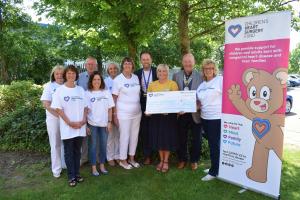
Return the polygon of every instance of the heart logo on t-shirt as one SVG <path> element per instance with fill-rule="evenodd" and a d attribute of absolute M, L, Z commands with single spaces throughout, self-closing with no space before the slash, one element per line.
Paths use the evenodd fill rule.
<path fill-rule="evenodd" d="M 95 102 L 95 97 L 94 97 L 90 99 L 91 102 Z"/>
<path fill-rule="evenodd" d="M 70 97 L 69 96 L 65 96 L 64 99 L 67 103 L 70 99 Z"/>
<path fill-rule="evenodd" d="M 129 88 L 129 84 L 125 84 L 123 85 L 127 88 Z"/>
<path fill-rule="evenodd" d="M 152 97 L 153 95 L 153 93 L 151 93 L 150 92 L 149 97 Z"/>
<path fill-rule="evenodd" d="M 233 25 L 229 26 L 228 31 L 233 37 L 235 37 L 241 32 L 242 28 L 243 27 L 239 24 L 235 25 Z"/>

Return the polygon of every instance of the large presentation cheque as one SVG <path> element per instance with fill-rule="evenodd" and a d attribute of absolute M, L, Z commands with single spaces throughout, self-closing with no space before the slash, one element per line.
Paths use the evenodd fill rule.
<path fill-rule="evenodd" d="M 146 113 L 149 114 L 170 113 L 175 113 L 184 112 L 189 113 L 196 112 L 196 93 L 195 89 L 190 91 L 179 91 L 157 92 L 151 92 L 147 93 Z"/>

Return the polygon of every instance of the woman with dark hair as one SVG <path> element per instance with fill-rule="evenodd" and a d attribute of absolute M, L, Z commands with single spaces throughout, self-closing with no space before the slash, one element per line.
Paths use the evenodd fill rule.
<path fill-rule="evenodd" d="M 102 77 L 99 72 L 94 72 L 90 77 L 88 83 L 88 89 L 86 92 L 86 98 L 88 106 L 88 115 L 87 117 L 89 130 L 88 133 L 91 137 L 90 139 L 89 150 L 90 160 L 92 167 L 92 176 L 99 176 L 99 173 L 96 168 L 96 156 L 97 152 L 96 149 L 97 145 L 97 141 L 99 141 L 99 154 L 100 172 L 103 174 L 108 174 L 108 172 L 105 168 L 104 164 L 106 160 L 106 155 L 107 141 L 108 133 L 110 133 L 112 128 L 112 107 L 114 107 L 114 102 L 111 93 L 105 89 L 105 83 Z"/>
<path fill-rule="evenodd" d="M 133 167 L 137 168 L 141 166 L 136 162 L 134 158 L 136 151 L 137 146 L 139 129 L 141 117 L 140 94 L 140 86 L 138 77 L 133 73 L 134 69 L 134 63 L 131 58 L 125 57 L 122 62 L 121 67 L 122 73 L 115 78 L 113 82 L 113 87 L 112 92 L 115 102 L 116 106 L 114 112 L 114 123 L 119 126 L 120 136 L 120 161 L 119 165 L 125 169 L 130 169 Z M 129 153 L 129 159 L 127 162 L 127 156 Z"/>
<path fill-rule="evenodd" d="M 69 186 L 74 187 L 78 182 L 83 182 L 83 178 L 81 177 L 79 172 L 80 164 L 81 151 L 82 141 L 86 134 L 86 125 L 87 111 L 88 111 L 86 102 L 84 89 L 82 87 L 75 85 L 75 82 L 78 78 L 78 72 L 75 66 L 70 65 L 64 70 L 63 77 L 65 81 L 64 85 L 58 88 L 55 93 L 51 106 L 58 113 L 60 120 L 60 128 L 61 138 L 64 144 L 65 157 L 66 165 L 67 165 L 68 179 Z"/>
<path fill-rule="evenodd" d="M 53 175 L 55 178 L 59 178 L 62 170 L 62 166 L 65 165 L 63 157 L 61 155 L 63 152 L 62 148 L 62 143 L 60 135 L 59 126 L 59 121 L 58 114 L 55 109 L 50 108 L 53 97 L 53 96 L 57 88 L 63 85 L 64 80 L 63 79 L 63 75 L 64 67 L 60 65 L 58 65 L 54 67 L 53 68 L 50 75 L 50 82 L 47 83 L 44 87 L 43 93 L 40 99 L 42 101 L 43 105 L 43 106 L 46 110 L 46 121 L 47 129 L 51 151 L 51 166 Z"/>

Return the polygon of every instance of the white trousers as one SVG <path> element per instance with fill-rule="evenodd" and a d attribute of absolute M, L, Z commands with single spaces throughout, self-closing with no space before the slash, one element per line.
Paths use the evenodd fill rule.
<path fill-rule="evenodd" d="M 119 150 L 120 142 L 120 134 L 118 128 L 114 125 L 112 125 L 112 132 L 108 134 L 107 145 L 107 160 L 109 161 L 114 160 L 118 160 L 119 158 L 120 148 Z"/>
<path fill-rule="evenodd" d="M 66 168 L 66 166 L 64 158 L 64 150 L 63 145 L 60 134 L 59 119 L 46 119 L 47 130 L 49 138 L 50 147 L 51 149 L 51 163 L 52 173 L 56 175 L 58 175 L 61 173 L 62 169 L 62 168 Z"/>
<path fill-rule="evenodd" d="M 136 146 L 137 148 L 139 130 L 141 118 L 141 114 L 138 115 L 138 116 L 132 119 L 119 119 L 120 142 L 120 158 L 121 160 L 125 160 L 127 159 L 127 155 L 134 156 L 136 152 Z"/>

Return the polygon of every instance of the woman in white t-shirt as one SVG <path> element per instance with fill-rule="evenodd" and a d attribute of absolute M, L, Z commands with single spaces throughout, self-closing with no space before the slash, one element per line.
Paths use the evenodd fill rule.
<path fill-rule="evenodd" d="M 99 72 L 94 72 L 90 77 L 88 83 L 88 89 L 86 92 L 86 99 L 88 106 L 88 117 L 87 115 L 89 129 L 88 134 L 91 136 L 89 141 L 89 150 L 90 160 L 92 167 L 92 176 L 99 176 L 99 173 L 96 168 L 96 157 L 97 152 L 96 148 L 98 142 L 99 146 L 99 154 L 100 172 L 103 174 L 108 174 L 108 172 L 105 168 L 104 164 L 106 160 L 106 155 L 107 141 L 108 133 L 110 133 L 112 128 L 112 107 L 114 107 L 114 102 L 111 93 L 105 89 L 105 83 L 102 77 Z"/>
<path fill-rule="evenodd" d="M 119 142 L 120 134 L 117 126 L 113 123 L 112 124 L 112 130 L 108 136 L 107 143 L 107 160 L 109 165 L 111 166 L 115 166 L 117 161 L 118 164 L 119 162 Z M 119 71 L 117 64 L 113 63 L 110 63 L 107 68 L 107 72 L 109 76 L 104 80 L 106 89 L 112 92 L 113 82 L 114 78 L 118 75 Z"/>
<path fill-rule="evenodd" d="M 222 90 L 223 80 L 222 76 L 217 76 L 217 69 L 214 61 L 209 59 L 205 59 L 202 64 L 202 71 L 204 80 L 199 86 L 197 90 L 197 97 L 200 103 L 202 125 L 208 140 L 210 152 L 211 166 L 209 170 L 204 170 L 209 173 L 203 178 L 202 177 L 202 181 L 208 181 L 214 179 L 218 175 L 219 167 L 220 140 L 221 122 L 222 95 Z"/>
<path fill-rule="evenodd" d="M 78 78 L 78 72 L 75 66 L 69 65 L 64 71 L 63 76 L 65 83 L 60 87 L 56 91 L 52 102 L 51 107 L 56 110 L 59 115 L 60 121 L 60 128 L 61 138 L 64 144 L 65 157 L 65 161 L 67 166 L 68 178 L 69 186 L 74 187 L 78 182 L 83 182 L 83 178 L 81 177 L 79 172 L 80 164 L 81 151 L 82 141 L 86 134 L 87 106 L 85 98 L 85 92 L 83 88 L 75 85 L 75 82 Z"/>
<path fill-rule="evenodd" d="M 62 143 L 60 135 L 59 126 L 59 121 L 58 114 L 55 109 L 50 108 L 53 96 L 53 95 L 58 87 L 60 87 L 63 83 L 64 82 L 63 77 L 63 73 L 64 67 L 59 65 L 57 65 L 52 69 L 50 77 L 50 81 L 46 85 L 45 83 L 44 89 L 42 95 L 40 99 L 42 101 L 43 105 L 43 106 L 46 110 L 46 123 L 49 140 L 51 151 L 51 166 L 53 175 L 55 178 L 59 178 L 62 170 L 62 166 L 66 164 L 64 164 L 63 154 Z"/>
<path fill-rule="evenodd" d="M 112 92 L 115 102 L 116 106 L 114 112 L 114 123 L 119 126 L 120 136 L 120 161 L 119 165 L 125 169 L 130 169 L 133 167 L 137 168 L 141 166 L 136 162 L 134 158 L 138 141 L 138 136 L 140 124 L 141 117 L 140 94 L 140 89 L 139 80 L 137 76 L 133 74 L 134 68 L 134 63 L 131 58 L 125 57 L 122 62 L 121 68 L 122 73 L 115 78 L 113 82 L 113 87 Z M 127 155 L 129 155 L 129 159 L 127 163 Z"/>

